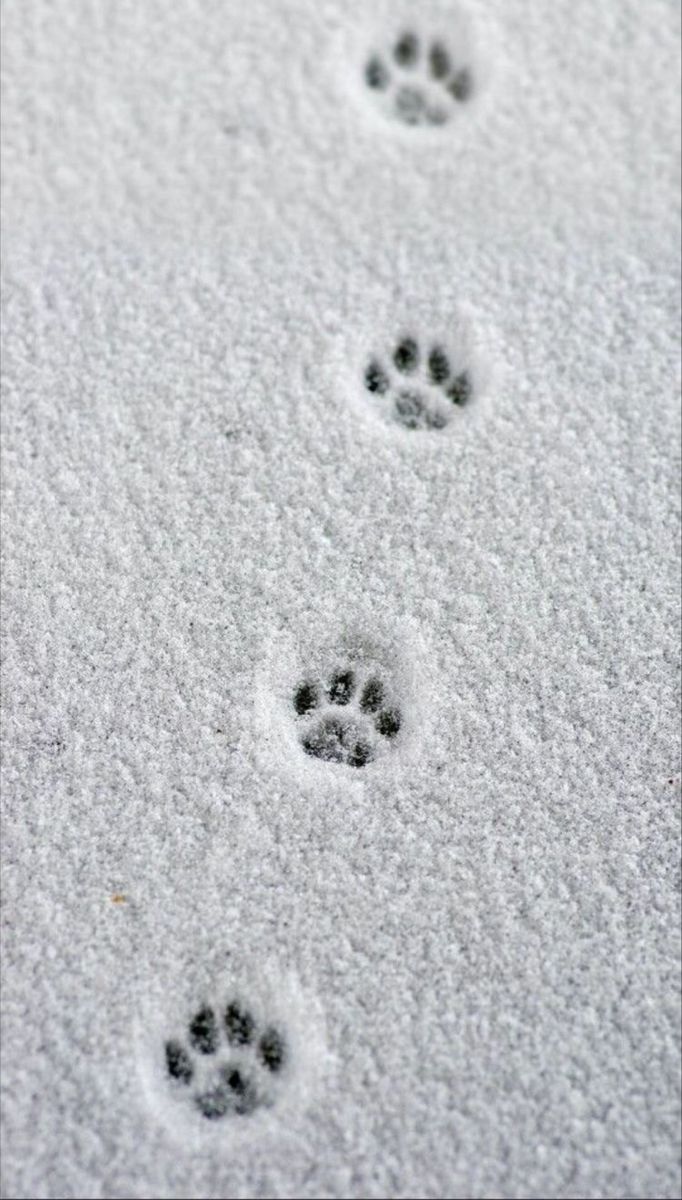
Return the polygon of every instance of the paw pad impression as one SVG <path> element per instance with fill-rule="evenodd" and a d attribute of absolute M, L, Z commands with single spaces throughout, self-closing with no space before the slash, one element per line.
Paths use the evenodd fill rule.
<path fill-rule="evenodd" d="M 345 667 L 338 669 L 325 681 L 307 678 L 298 683 L 292 698 L 293 708 L 300 726 L 299 739 L 306 755 L 330 762 L 360 768 L 375 760 L 381 746 L 392 741 L 400 731 L 402 718 L 399 708 L 391 701 L 384 681 L 378 673 L 371 673 L 363 678 L 355 668 Z"/>
<path fill-rule="evenodd" d="M 466 365 L 456 362 L 441 344 L 436 341 L 429 342 L 424 350 L 413 336 L 403 336 L 388 355 L 371 355 L 364 370 L 364 388 L 371 394 L 386 417 L 410 430 L 441 430 L 450 422 L 457 411 L 467 406 L 473 397 L 473 387 L 470 373 Z"/>
<path fill-rule="evenodd" d="M 168 1040 L 165 1044 L 165 1061 L 167 1074 L 172 1084 L 182 1095 L 187 1095 L 194 1107 L 208 1120 L 214 1121 L 229 1116 L 247 1116 L 264 1106 L 270 1107 L 275 1101 L 276 1082 L 287 1061 L 287 1048 L 282 1032 L 273 1025 L 260 1026 L 248 1008 L 233 1000 L 220 1011 L 215 1006 L 205 1005 L 197 1010 L 189 1023 L 184 1038 Z"/>
<path fill-rule="evenodd" d="M 464 56 L 459 55 L 439 37 L 421 38 L 412 30 L 403 30 L 392 44 L 370 53 L 364 64 L 364 81 L 367 88 L 385 114 L 407 126 L 445 126 L 452 118 L 458 109 L 471 98 L 474 88 L 472 69 Z"/>

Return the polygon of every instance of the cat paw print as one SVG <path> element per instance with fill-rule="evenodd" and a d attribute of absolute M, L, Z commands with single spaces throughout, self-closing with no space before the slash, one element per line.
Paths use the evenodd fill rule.
<path fill-rule="evenodd" d="M 385 417 L 410 430 L 440 430 L 447 426 L 457 410 L 461 410 L 471 401 L 473 389 L 469 371 L 460 364 L 456 365 L 443 347 L 435 342 L 430 344 L 424 354 L 415 337 L 406 336 L 398 342 L 390 356 L 372 356 L 366 366 L 364 374 L 364 388 L 375 398 Z"/>
<path fill-rule="evenodd" d="M 456 57 L 441 39 L 421 40 L 415 32 L 407 30 L 401 33 L 391 47 L 382 52 L 373 52 L 366 61 L 364 69 L 365 84 L 384 113 L 407 126 L 445 126 L 463 104 L 469 100 L 473 92 L 473 78 L 470 66 Z"/>
<path fill-rule="evenodd" d="M 343 764 L 357 768 L 363 767 L 375 759 L 381 747 L 396 738 L 401 728 L 402 720 L 399 708 L 390 701 L 384 681 L 375 673 L 362 680 L 351 667 L 335 671 L 326 684 L 316 680 L 306 679 L 299 683 L 292 698 L 295 715 L 301 724 L 300 741 L 306 755 L 328 762 Z"/>
<path fill-rule="evenodd" d="M 204 1118 L 213 1121 L 230 1116 L 246 1117 L 262 1106 L 270 1107 L 275 1101 L 275 1082 L 285 1066 L 287 1054 L 284 1040 L 279 1030 L 272 1025 L 261 1029 L 250 1011 L 235 1001 L 230 1001 L 221 1013 L 209 1005 L 199 1008 L 190 1022 L 184 1039 L 171 1039 L 165 1043 L 165 1060 L 168 1077 L 176 1090 L 188 1099 Z"/>

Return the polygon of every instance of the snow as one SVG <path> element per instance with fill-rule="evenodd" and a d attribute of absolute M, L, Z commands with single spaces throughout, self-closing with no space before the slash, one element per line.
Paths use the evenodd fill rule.
<path fill-rule="evenodd" d="M 13 1197 L 674 1197 L 679 1195 L 679 888 L 679 10 L 670 0 L 433 3 L 132 1 L 8 0 L 4 7 L 3 567 L 4 753 L 3 1194 Z M 434 39 L 472 71 L 472 96 L 450 101 L 445 123 L 406 125 L 364 79 L 371 55 L 439 100 L 426 66 Z M 259 1079 L 256 1111 L 205 1119 L 196 1103 L 196 1080 L 214 1078 L 214 1060 Z M 353 728 L 348 762 L 310 753 L 322 720 Z M 191 1046 L 190 1025 L 207 1005 L 221 1026 L 215 1057 Z M 254 1021 L 254 1039 L 231 1049 L 225 1008 L 236 1002 Z M 420 398 L 401 413 L 445 413 L 443 428 L 408 428 L 396 403 L 404 391 Z M 284 1066 L 268 1075 L 258 1040 L 271 1027 L 284 1037 Z M 192 1051 L 192 1082 L 168 1078 L 169 1039 Z M 395 67 L 394 45 L 406 31 L 418 37 L 418 64 Z M 472 388 L 467 404 L 446 403 L 445 390 L 465 372 Z M 444 386 L 429 377 L 432 348 L 444 350 L 450 373 Z M 365 372 L 375 359 L 391 380 L 387 392 L 368 390 Z M 395 364 L 405 338 L 419 347 L 414 373 Z M 351 671 L 349 704 L 333 703 L 334 678 Z M 297 714 L 296 688 L 312 686 L 316 706 Z M 378 728 L 387 707 L 401 716 L 390 737 Z M 375 710 L 364 689 L 372 679 L 384 690 Z"/>

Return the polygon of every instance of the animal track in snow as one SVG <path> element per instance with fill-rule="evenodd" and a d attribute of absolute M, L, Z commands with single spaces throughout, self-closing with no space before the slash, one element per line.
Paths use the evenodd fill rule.
<path fill-rule="evenodd" d="M 308 677 L 298 684 L 293 695 L 293 707 L 300 726 L 300 741 L 305 754 L 325 761 L 360 768 L 374 760 L 381 745 L 391 741 L 398 735 L 402 722 L 400 710 L 389 698 L 386 685 L 378 673 L 370 673 L 363 679 L 355 668 L 339 667 L 325 683 Z"/>
<path fill-rule="evenodd" d="M 471 66 L 440 38 L 421 38 L 413 31 L 407 29 L 400 33 L 392 46 L 371 52 L 364 64 L 364 82 L 384 114 L 408 126 L 437 127 L 446 125 L 460 108 L 471 98 L 474 88 Z"/>
<path fill-rule="evenodd" d="M 183 1039 L 171 1039 L 165 1042 L 165 1060 L 167 1073 L 175 1089 L 187 1098 L 207 1120 L 217 1120 L 229 1116 L 248 1116 L 261 1106 L 271 1106 L 275 1099 L 275 1083 L 286 1064 L 287 1050 L 283 1036 L 273 1024 L 260 1028 L 248 1008 L 232 1000 L 219 1012 L 216 1006 L 204 1005 L 196 1010 Z"/>
<path fill-rule="evenodd" d="M 398 341 L 390 355 L 373 355 L 366 364 L 364 375 L 364 386 L 379 404 L 385 416 L 409 430 L 441 430 L 451 421 L 457 410 L 464 408 L 472 400 L 473 391 L 470 373 L 462 364 L 455 365 L 446 350 L 437 342 L 430 342 L 427 352 L 423 355 L 416 337 L 406 336 Z"/>

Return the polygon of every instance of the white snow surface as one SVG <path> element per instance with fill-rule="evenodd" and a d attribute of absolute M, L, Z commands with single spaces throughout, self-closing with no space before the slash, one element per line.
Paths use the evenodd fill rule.
<path fill-rule="evenodd" d="M 50 0 L 5 0 L 4 31 L 3 539 L 4 814 L 3 1195 L 7 1197 L 678 1197 L 679 1178 L 679 8 L 675 0 L 468 0 L 468 4 L 363 0 Z M 450 102 L 443 125 L 404 125 L 364 76 L 373 54 L 397 77 L 392 48 L 405 32 L 417 35 L 419 61 L 400 70 L 422 81 L 433 36 L 474 81 L 470 97 Z M 285 1063 L 270 1079 L 253 1042 L 237 1050 L 264 1090 L 255 1111 L 205 1119 L 196 1103 L 196 1078 L 227 1055 L 225 1006 L 232 1003 L 284 1039 Z M 396 420 L 395 346 L 411 336 L 423 358 L 437 344 L 473 387 L 468 405 L 449 404 L 443 429 L 409 429 Z M 168 1077 L 166 1043 L 182 1043 L 203 1005 L 221 1025 L 218 1058 L 193 1049 L 193 1082 Z M 369 760 L 352 765 L 304 752 L 311 729 L 351 714 Z M 361 689 L 377 679 L 401 726 L 382 735 Z M 356 686 L 349 706 L 327 704 L 334 672 L 350 670 Z M 392 379 L 386 394 L 369 393 L 363 375 L 372 357 Z M 297 715 L 294 699 L 305 682 L 319 706 Z"/>

